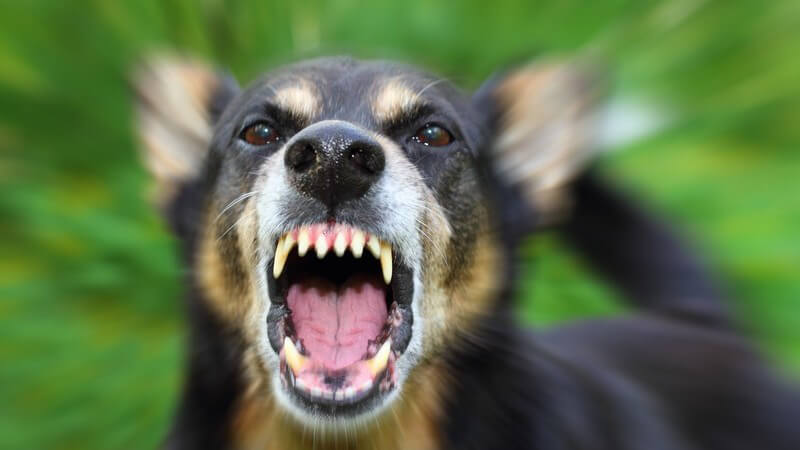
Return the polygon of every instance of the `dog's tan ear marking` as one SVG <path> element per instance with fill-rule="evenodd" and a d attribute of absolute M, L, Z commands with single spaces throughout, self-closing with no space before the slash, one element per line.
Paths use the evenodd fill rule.
<path fill-rule="evenodd" d="M 213 122 L 220 113 L 224 104 L 234 96 L 238 89 L 233 81 L 201 63 L 178 58 L 161 56 L 148 59 L 134 72 L 133 83 L 136 95 L 135 103 L 137 126 L 144 163 L 154 179 L 153 197 L 160 208 L 168 205 L 180 184 L 198 175 L 210 144 Z"/>
<path fill-rule="evenodd" d="M 565 186 L 586 167 L 597 147 L 595 122 L 602 90 L 599 81 L 587 68 L 576 63 L 556 62 L 539 62 L 522 67 L 492 80 L 476 95 L 485 97 L 482 101 L 489 101 L 495 114 L 495 138 L 490 148 L 492 160 L 501 177 L 519 188 L 524 197 L 537 212 L 540 224 L 555 222 L 570 208 Z"/>

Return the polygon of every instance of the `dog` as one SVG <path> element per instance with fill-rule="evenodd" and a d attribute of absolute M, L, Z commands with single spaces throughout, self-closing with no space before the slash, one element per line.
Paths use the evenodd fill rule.
<path fill-rule="evenodd" d="M 740 332 L 710 274 L 675 233 L 593 171 L 603 84 L 587 63 L 545 58 L 498 73 L 470 96 L 445 80 L 401 63 L 336 57 L 307 60 L 272 71 L 243 89 L 230 76 L 194 61 L 162 56 L 148 60 L 134 77 L 138 126 L 145 164 L 153 178 L 153 197 L 180 241 L 187 272 L 188 362 L 182 397 L 165 445 L 170 449 L 610 449 L 800 449 L 800 399 L 793 386 L 777 377 Z M 621 317 L 581 321 L 541 333 L 518 325 L 512 310 L 520 241 L 546 227 L 556 229 L 573 249 L 624 294 L 634 311 Z"/>

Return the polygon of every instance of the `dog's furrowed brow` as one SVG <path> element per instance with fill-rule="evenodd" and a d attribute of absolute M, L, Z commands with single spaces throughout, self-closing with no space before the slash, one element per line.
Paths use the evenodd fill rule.
<path fill-rule="evenodd" d="M 316 88 L 309 82 L 304 80 L 300 80 L 277 88 L 271 88 L 273 95 L 273 101 L 278 108 L 289 113 L 293 117 L 300 122 L 307 123 L 311 122 L 316 115 L 320 112 L 320 100 Z"/>
<path fill-rule="evenodd" d="M 377 92 L 371 105 L 372 112 L 377 122 L 384 126 L 388 126 L 406 121 L 420 114 L 422 110 L 430 106 L 426 100 L 420 96 L 421 93 L 409 87 L 408 85 L 397 79 L 393 79 L 386 82 L 378 88 Z"/>

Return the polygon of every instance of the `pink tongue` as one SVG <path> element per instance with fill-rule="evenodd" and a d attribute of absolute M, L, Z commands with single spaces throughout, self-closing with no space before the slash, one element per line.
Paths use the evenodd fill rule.
<path fill-rule="evenodd" d="M 366 352 L 370 340 L 374 340 L 383 327 L 388 314 L 385 301 L 383 284 L 378 278 L 359 274 L 352 276 L 337 290 L 333 283 L 319 278 L 310 278 L 290 286 L 287 296 L 288 305 L 292 313 L 292 320 L 297 337 L 302 343 L 305 352 L 314 362 L 323 364 L 327 369 L 337 369 L 345 367 L 361 359 Z"/>

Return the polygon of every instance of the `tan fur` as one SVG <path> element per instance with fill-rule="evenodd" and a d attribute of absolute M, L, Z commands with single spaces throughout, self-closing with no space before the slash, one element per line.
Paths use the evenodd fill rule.
<path fill-rule="evenodd" d="M 206 219 L 208 225 L 203 227 L 204 231 L 198 247 L 198 260 L 197 269 L 198 282 L 211 306 L 227 324 L 239 327 L 244 323 L 249 312 L 257 302 L 254 298 L 254 288 L 252 275 L 255 265 L 255 256 L 254 241 L 256 221 L 254 203 L 247 199 L 238 220 L 231 230 L 217 218 L 216 208 L 212 208 L 208 213 Z M 234 259 L 228 254 L 223 254 L 234 245 L 237 250 L 238 258 Z M 245 279 L 240 279 L 237 274 L 243 275 Z M 244 326 L 243 332 L 250 329 Z"/>
<path fill-rule="evenodd" d="M 488 313 L 497 294 L 500 284 L 499 275 L 505 270 L 497 241 L 487 232 L 478 235 L 470 257 L 471 264 L 460 272 L 447 284 L 444 280 L 449 276 L 449 267 L 446 260 L 428 260 L 425 285 L 425 302 L 423 306 L 426 328 L 424 347 L 426 354 L 434 355 L 453 344 L 453 340 L 473 328 L 473 324 L 483 318 Z"/>
<path fill-rule="evenodd" d="M 313 84 L 303 79 L 296 79 L 288 86 L 280 88 L 275 91 L 275 100 L 279 107 L 289 112 L 297 118 L 308 124 L 320 111 L 320 101 L 317 94 L 317 91 Z"/>
<path fill-rule="evenodd" d="M 211 138 L 211 130 L 207 109 L 210 97 L 220 83 L 215 73 L 205 65 L 176 58 L 160 57 L 150 60 L 142 66 L 134 78 L 134 84 L 138 95 L 136 108 L 139 136 L 142 143 L 142 155 L 146 168 L 153 174 L 154 184 L 151 195 L 158 206 L 165 206 L 173 196 L 177 185 L 197 173 Z"/>
<path fill-rule="evenodd" d="M 570 204 L 562 188 L 583 169 L 594 153 L 593 140 L 594 127 L 591 107 L 596 100 L 598 92 L 596 84 L 577 67 L 556 63 L 538 63 L 516 71 L 508 76 L 498 87 L 495 94 L 504 113 L 494 150 L 497 154 L 498 167 L 506 178 L 519 185 L 528 199 L 542 214 L 542 218 L 548 222 L 554 222 L 564 215 Z"/>
<path fill-rule="evenodd" d="M 372 102 L 372 112 L 375 118 L 380 122 L 386 123 L 412 110 L 421 104 L 420 96 L 403 82 L 401 78 L 392 78 L 385 81 L 380 87 Z"/>

